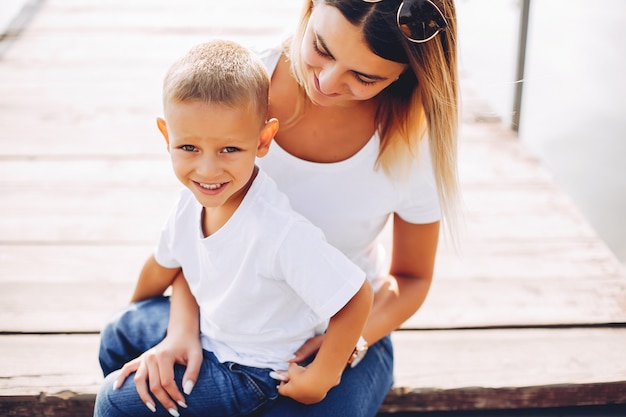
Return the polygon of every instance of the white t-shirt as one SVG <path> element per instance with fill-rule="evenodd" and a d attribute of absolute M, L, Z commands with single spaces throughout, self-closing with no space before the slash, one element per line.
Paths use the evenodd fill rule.
<path fill-rule="evenodd" d="M 229 361 L 262 368 L 286 369 L 288 359 L 307 339 L 323 332 L 329 319 L 345 305 L 359 289 L 365 280 L 365 274 L 339 251 L 327 243 L 321 231 L 302 216 L 292 210 L 285 195 L 279 192 L 274 181 L 260 170 L 243 201 L 227 223 L 212 235 L 204 238 L 201 225 L 202 207 L 189 190 L 184 189 L 162 232 L 155 255 L 158 264 L 168 268 L 181 267 L 200 308 L 201 341 L 203 348 L 214 353 L 221 362 Z"/>
<path fill-rule="evenodd" d="M 390 215 L 395 212 L 406 222 L 427 224 L 440 220 L 441 216 L 438 196 L 431 163 L 427 140 L 423 140 L 420 154 L 421 161 L 414 161 L 407 181 L 395 180 L 388 177 L 382 169 L 375 169 L 380 140 L 376 133 L 361 150 L 346 160 L 334 163 L 318 163 L 306 161 L 293 156 L 280 147 L 276 142 L 272 142 L 268 155 L 256 161 L 276 182 L 280 190 L 287 195 L 293 208 L 323 230 L 329 243 L 340 250 L 365 271 L 375 290 L 379 288 L 388 273 L 388 264 L 381 237 L 381 233 Z M 274 73 L 281 51 L 280 47 L 259 53 L 270 74 Z"/>

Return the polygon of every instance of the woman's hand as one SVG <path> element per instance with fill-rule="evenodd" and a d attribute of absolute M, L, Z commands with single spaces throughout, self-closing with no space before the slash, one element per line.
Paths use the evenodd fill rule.
<path fill-rule="evenodd" d="M 198 376 L 202 360 L 202 349 L 198 337 L 183 338 L 166 336 L 163 341 L 137 358 L 125 364 L 122 368 L 114 384 L 114 389 L 120 387 L 131 374 L 135 372 L 134 381 L 139 396 L 149 409 L 155 411 L 155 406 L 150 391 L 167 410 L 177 410 L 177 404 L 186 409 L 185 398 L 178 388 L 174 379 L 174 364 L 180 364 L 187 367 L 183 377 L 183 390 L 185 394 L 189 395 Z"/>
<path fill-rule="evenodd" d="M 170 319 L 166 337 L 157 345 L 136 359 L 125 364 L 114 384 L 115 388 L 121 386 L 124 381 L 131 373 L 135 372 L 134 380 L 138 394 L 146 406 L 151 410 L 156 410 L 150 392 L 173 416 L 178 414 L 176 403 L 186 409 L 185 398 L 178 388 L 174 379 L 174 364 L 179 364 L 187 367 L 182 380 L 184 394 L 189 395 L 198 377 L 203 358 L 199 328 L 199 310 L 195 299 L 191 293 L 183 275 L 180 271 L 172 284 L 172 294 L 170 298 Z"/>

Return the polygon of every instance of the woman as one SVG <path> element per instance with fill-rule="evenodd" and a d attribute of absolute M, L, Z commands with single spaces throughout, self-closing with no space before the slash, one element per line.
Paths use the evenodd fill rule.
<path fill-rule="evenodd" d="M 458 93 L 456 59 L 456 19 L 453 0 L 306 0 L 300 24 L 292 39 L 282 47 L 262 54 L 272 78 L 270 116 L 281 120 L 281 127 L 267 156 L 259 162 L 289 197 L 294 208 L 324 230 L 329 241 L 365 271 L 376 292 L 373 307 L 362 337 L 370 347 L 363 357 L 364 345 L 358 346 L 362 359 L 357 366 L 347 367 L 338 385 L 318 404 L 303 405 L 288 398 L 288 384 L 281 382 L 280 394 L 286 395 L 259 416 L 374 416 L 392 384 L 393 356 L 389 334 L 420 308 L 431 284 L 442 212 L 449 226 L 453 224 L 457 197 L 456 152 L 458 113 Z M 155 294 L 135 294 L 132 301 L 147 300 L 133 305 L 103 332 L 100 358 L 105 375 L 146 350 L 145 354 L 125 365 L 116 383 L 117 387 L 135 370 L 134 382 L 142 399 L 152 395 L 174 416 L 186 400 L 179 387 L 188 395 L 197 379 L 202 352 L 198 339 L 197 310 L 184 286 L 175 287 L 170 301 Z M 300 362 L 314 354 L 321 343 L 321 334 L 295 352 L 294 362 Z M 383 229 L 390 216 L 393 220 L 392 252 L 387 259 L 381 240 Z M 182 380 L 174 380 L 173 363 L 186 366 Z"/>

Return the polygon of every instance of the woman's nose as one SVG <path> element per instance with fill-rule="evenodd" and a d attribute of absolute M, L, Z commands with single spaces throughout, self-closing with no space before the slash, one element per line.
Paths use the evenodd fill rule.
<path fill-rule="evenodd" d="M 323 68 L 320 72 L 318 76 L 319 83 L 320 89 L 323 93 L 328 95 L 333 94 L 338 92 L 341 84 L 342 74 L 339 69 L 335 66 L 330 65 Z"/>

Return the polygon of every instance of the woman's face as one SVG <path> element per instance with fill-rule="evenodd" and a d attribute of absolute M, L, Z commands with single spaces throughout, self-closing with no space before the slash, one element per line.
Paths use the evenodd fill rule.
<path fill-rule="evenodd" d="M 360 28 L 353 25 L 344 17 L 338 9 L 320 2 L 315 7 L 310 17 L 301 46 L 301 54 L 306 74 L 307 90 L 313 103 L 322 106 L 349 106 L 374 97 L 398 78 L 407 66 L 403 64 L 387 60 L 373 53 L 366 43 Z"/>

